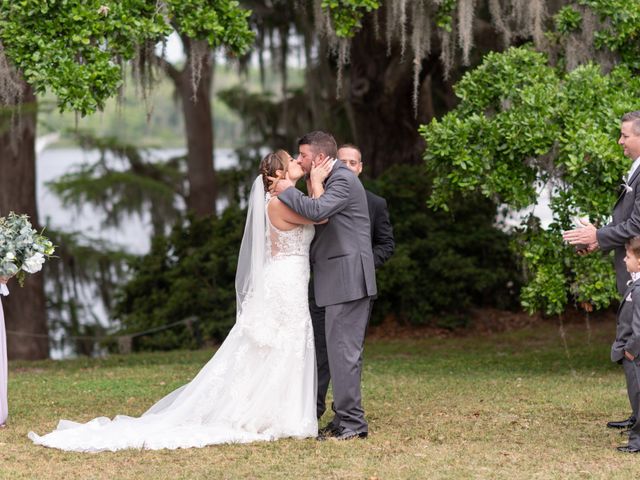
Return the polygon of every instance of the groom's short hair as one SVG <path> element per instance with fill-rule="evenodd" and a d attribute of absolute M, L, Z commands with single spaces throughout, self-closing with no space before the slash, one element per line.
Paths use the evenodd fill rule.
<path fill-rule="evenodd" d="M 638 111 L 634 111 L 626 113 L 622 116 L 621 123 L 632 122 L 632 129 L 635 135 L 640 135 L 640 110 L 636 110 Z"/>
<path fill-rule="evenodd" d="M 323 153 L 328 157 L 337 158 L 337 144 L 334 138 L 331 134 L 321 131 L 314 131 L 306 134 L 298 140 L 298 146 L 305 145 L 309 145 L 313 151 L 314 155 L 318 155 L 319 153 Z"/>

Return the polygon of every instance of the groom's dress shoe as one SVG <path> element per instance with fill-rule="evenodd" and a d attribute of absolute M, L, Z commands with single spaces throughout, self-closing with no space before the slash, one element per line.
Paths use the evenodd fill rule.
<path fill-rule="evenodd" d="M 331 437 L 332 440 L 341 441 L 353 440 L 358 439 L 366 439 L 368 436 L 368 432 L 355 432 L 347 429 L 343 429 L 343 430 L 333 437 Z"/>
<path fill-rule="evenodd" d="M 620 421 L 611 421 L 607 423 L 607 428 L 613 428 L 618 429 L 627 428 L 627 429 L 631 427 L 635 424 L 636 420 L 635 416 L 630 416 L 628 419 Z"/>
<path fill-rule="evenodd" d="M 337 431 L 334 430 L 332 435 L 318 435 L 315 440 L 321 441 L 325 441 L 329 440 L 334 441 L 343 441 L 359 439 L 366 439 L 368 436 L 368 432 L 356 432 L 342 428 L 344 429 Z"/>
<path fill-rule="evenodd" d="M 324 427 L 320 429 L 319 428 L 318 435 L 320 437 L 334 437 L 340 434 L 340 428 L 330 424 L 329 424 Z"/>
<path fill-rule="evenodd" d="M 617 450 L 624 453 L 640 453 L 640 448 L 633 447 L 628 445 L 624 445 L 623 446 L 619 446 L 618 445 Z"/>

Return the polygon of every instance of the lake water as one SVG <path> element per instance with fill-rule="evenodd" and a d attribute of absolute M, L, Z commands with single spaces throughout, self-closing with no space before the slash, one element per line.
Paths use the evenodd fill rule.
<path fill-rule="evenodd" d="M 78 211 L 73 208 L 63 207 L 60 201 L 46 186 L 47 182 L 53 180 L 70 171 L 77 165 L 92 163 L 99 158 L 99 152 L 95 150 L 87 151 L 77 148 L 49 148 L 39 153 L 37 157 L 37 191 L 40 221 L 43 225 L 47 223 L 57 229 L 68 231 L 82 231 L 87 237 L 103 239 L 123 247 L 133 253 L 146 253 L 150 245 L 151 226 L 149 217 L 130 216 L 120 228 L 105 227 L 100 223 L 104 216 L 93 207 L 86 207 Z M 497 221 L 506 228 L 518 225 L 522 217 L 531 212 L 540 218 L 544 228 L 551 222 L 551 212 L 549 208 L 548 190 L 542 189 L 538 204 L 520 212 L 510 212 L 505 216 L 500 216 Z M 223 169 L 237 165 L 237 159 L 232 149 L 215 149 L 215 168 Z M 165 159 L 184 154 L 186 149 L 164 149 L 150 151 L 154 158 Z"/>
<path fill-rule="evenodd" d="M 56 195 L 50 191 L 46 183 L 74 170 L 78 165 L 94 163 L 99 157 L 99 152 L 95 150 L 85 151 L 78 148 L 50 148 L 38 152 L 36 168 L 37 182 L 37 193 L 40 223 L 59 230 L 81 232 L 88 238 L 105 240 L 132 253 L 143 254 L 149 250 L 152 229 L 148 215 L 128 217 L 119 228 L 107 227 L 102 226 L 103 214 L 98 209 L 88 206 L 78 210 L 73 207 L 64 207 Z M 83 313 L 87 321 L 92 322 L 97 319 L 105 326 L 109 325 L 108 316 L 99 298 L 91 291 L 80 292 L 82 302 L 90 310 Z M 66 346 L 60 347 L 60 340 L 66 333 L 61 329 L 49 331 L 53 341 L 50 353 L 51 358 L 58 359 L 74 357 L 73 349 L 65 342 Z M 237 160 L 232 149 L 216 149 L 215 154 L 215 168 L 228 168 L 237 164 Z M 149 152 L 154 159 L 166 159 L 184 154 L 186 149 L 164 149 Z"/>
<path fill-rule="evenodd" d="M 49 224 L 52 228 L 68 231 L 79 231 L 89 238 L 105 240 L 132 253 L 143 254 L 149 250 L 152 229 L 148 215 L 128 217 L 119 228 L 104 227 L 101 222 L 104 217 L 100 211 L 90 206 L 79 209 L 64 207 L 56 195 L 49 190 L 46 183 L 72 171 L 76 166 L 95 162 L 99 157 L 99 152 L 95 150 L 87 151 L 77 148 L 50 148 L 37 153 L 37 192 L 40 221 L 42 225 Z M 542 190 L 538 205 L 522 212 L 510 212 L 505 216 L 497 218 L 497 223 L 506 229 L 518 225 L 523 216 L 533 210 L 541 220 L 544 227 L 552 220 L 548 204 L 548 192 Z M 232 167 L 238 162 L 232 149 L 216 149 L 215 154 L 215 166 L 220 169 Z M 108 325 L 107 315 L 98 298 L 89 302 L 91 313 L 87 315 L 88 319 L 98 318 L 101 323 Z M 186 149 L 164 149 L 151 152 L 153 158 L 165 159 L 184 154 Z M 70 348 L 58 349 L 53 348 L 50 353 L 52 358 L 66 358 L 73 355 Z M 64 335 L 63 331 L 50 332 L 52 337 L 59 338 Z M 83 296 L 92 294 L 85 292 Z"/>
<path fill-rule="evenodd" d="M 85 207 L 79 210 L 72 208 L 64 207 L 58 198 L 47 188 L 46 183 L 72 171 L 74 166 L 96 162 L 100 153 L 96 150 L 85 151 L 78 148 L 49 148 L 37 154 L 37 192 L 40 222 L 44 225 L 48 223 L 53 228 L 68 231 L 80 231 L 90 238 L 97 238 L 111 242 L 133 253 L 144 253 L 148 251 L 150 246 L 150 235 L 152 230 L 149 217 L 130 216 L 119 228 L 106 227 L 102 226 L 101 221 L 104 217 L 101 212 L 91 207 Z M 228 168 L 238 163 L 232 149 L 216 149 L 215 154 L 215 162 L 216 168 Z M 165 159 L 184 154 L 186 149 L 151 150 L 152 158 Z"/>

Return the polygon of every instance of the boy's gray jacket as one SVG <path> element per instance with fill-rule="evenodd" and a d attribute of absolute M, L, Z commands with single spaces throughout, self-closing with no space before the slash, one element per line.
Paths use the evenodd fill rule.
<path fill-rule="evenodd" d="M 623 359 L 625 350 L 637 357 L 640 355 L 640 280 L 637 280 L 629 285 L 622 299 L 618 310 L 617 319 L 616 339 L 612 345 L 611 352 L 611 361 L 617 362 Z"/>

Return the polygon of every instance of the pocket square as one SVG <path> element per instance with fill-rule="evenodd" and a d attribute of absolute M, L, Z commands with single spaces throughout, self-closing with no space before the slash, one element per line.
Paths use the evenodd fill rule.
<path fill-rule="evenodd" d="M 625 301 L 630 302 L 632 301 L 632 295 L 630 294 L 626 297 Z"/>

